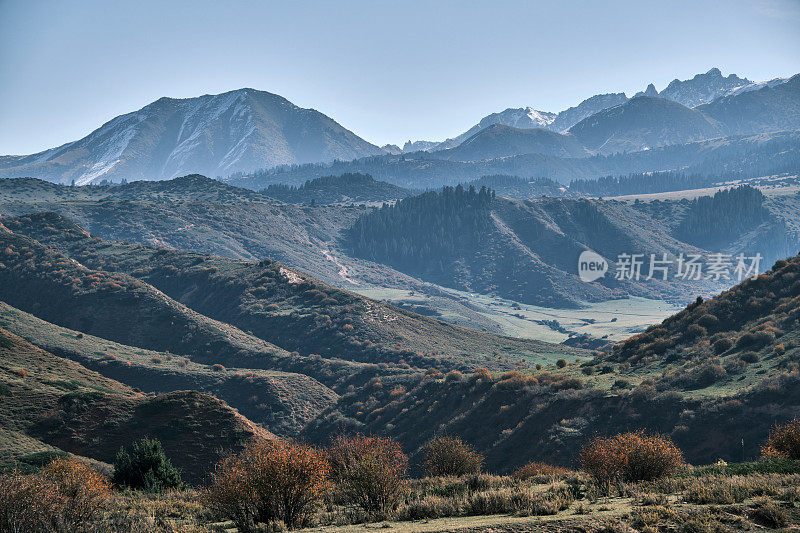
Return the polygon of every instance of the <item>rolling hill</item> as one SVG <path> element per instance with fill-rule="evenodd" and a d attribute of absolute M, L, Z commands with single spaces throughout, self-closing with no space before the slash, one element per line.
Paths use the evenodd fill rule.
<path fill-rule="evenodd" d="M 106 463 L 112 462 L 119 447 L 144 436 L 160 438 L 167 454 L 189 482 L 198 482 L 209 472 L 211 467 L 225 452 L 240 449 L 251 438 L 274 438 L 270 433 L 238 414 L 223 402 L 209 395 L 191 391 L 178 391 L 156 396 L 147 396 L 71 361 L 54 355 L 30 344 L 18 336 L 0 327 L 0 392 L 3 407 L 0 411 L 0 454 L 5 466 L 29 462 L 42 453 L 52 455 L 66 452 Z"/>
<path fill-rule="evenodd" d="M 77 323 L 80 313 L 59 313 L 53 303 L 36 311 L 20 296 L 25 290 L 38 291 L 37 278 L 51 279 L 46 286 L 63 294 L 60 304 L 81 311 L 84 301 L 92 302 L 93 310 L 110 299 L 109 307 L 130 296 L 125 292 L 105 292 L 104 285 L 74 294 L 57 286 L 62 262 L 81 261 L 73 267 L 90 278 L 98 272 L 117 283 L 136 286 L 143 294 L 159 294 L 161 302 L 153 305 L 144 295 L 136 301 L 142 310 L 128 313 L 132 329 L 143 328 L 145 319 L 152 319 L 150 309 L 169 309 L 169 322 L 156 324 L 142 337 L 113 330 L 114 317 L 98 319 L 93 334 L 111 328 L 103 337 L 145 348 L 192 354 L 195 361 L 242 367 L 272 369 L 304 373 L 335 389 L 367 379 L 377 371 L 373 363 L 390 363 L 402 374 L 409 365 L 425 368 L 433 367 L 469 369 L 479 366 L 501 369 L 550 361 L 568 354 L 580 357 L 584 352 L 546 343 L 504 337 L 454 326 L 334 288 L 273 261 L 248 262 L 189 252 L 102 241 L 57 214 L 48 213 L 1 220 L 14 233 L 2 234 L 17 254 L 17 241 L 52 260 L 29 262 L 25 271 L 13 254 L 0 274 L 16 287 L 0 291 L 0 299 L 51 322 L 68 327 Z M 173 330 L 169 341 L 161 339 L 159 327 Z M 175 327 L 186 324 L 187 332 L 178 337 Z M 299 352 L 288 357 L 285 350 Z"/>
<path fill-rule="evenodd" d="M 116 117 L 82 139 L 32 155 L 0 157 L 0 176 L 16 177 L 31 176 L 61 183 L 85 184 L 102 181 L 167 179 L 193 173 L 215 176 L 279 165 L 354 159 L 360 157 L 383 154 L 383 150 L 365 141 L 330 118 L 316 110 L 300 108 L 279 95 L 252 89 L 240 89 L 226 93 L 182 99 L 162 98 L 137 111 Z"/>

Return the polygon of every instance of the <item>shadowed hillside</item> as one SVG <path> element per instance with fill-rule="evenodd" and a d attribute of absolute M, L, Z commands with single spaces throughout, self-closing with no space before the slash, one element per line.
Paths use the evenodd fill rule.
<path fill-rule="evenodd" d="M 3 408 L 0 412 L 0 421 L 3 435 L 19 435 L 23 438 L 4 439 L 2 453 L 4 460 L 23 460 L 32 453 L 57 449 L 104 462 L 112 462 L 119 447 L 143 436 L 159 438 L 163 442 L 166 453 L 183 472 L 184 479 L 196 483 L 207 473 L 215 461 L 228 451 L 240 449 L 250 438 L 273 438 L 270 433 L 252 423 L 212 396 L 190 391 L 177 392 L 156 396 L 145 396 L 117 382 L 87 369 L 75 362 L 60 358 L 33 346 L 5 329 L 0 328 L 0 390 Z"/>

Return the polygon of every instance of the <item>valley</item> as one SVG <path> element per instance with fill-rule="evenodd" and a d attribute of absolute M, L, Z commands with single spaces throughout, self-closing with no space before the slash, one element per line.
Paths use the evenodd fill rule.
<path fill-rule="evenodd" d="M 112 119 L 78 140 L 28 155 L 0 155 L 0 531 L 222 532 L 395 530 L 399 531 L 718 532 L 791 528 L 800 523 L 800 170 L 800 74 L 758 82 L 714 69 L 637 92 L 598 93 L 558 112 L 525 105 L 490 113 L 443 140 L 374 145 L 328 116 L 269 92 L 248 88 L 187 98 L 163 98 Z"/>

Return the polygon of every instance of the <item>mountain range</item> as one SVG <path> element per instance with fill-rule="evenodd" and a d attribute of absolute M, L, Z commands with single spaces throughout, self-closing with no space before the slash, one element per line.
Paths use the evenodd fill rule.
<path fill-rule="evenodd" d="M 82 139 L 35 154 L 0 156 L 0 177 L 37 177 L 60 183 L 88 183 L 167 179 L 193 173 L 217 177 L 253 175 L 254 171 L 379 157 L 391 165 L 396 157 L 419 159 L 433 158 L 454 161 L 478 161 L 536 154 L 568 159 L 621 152 L 638 152 L 663 146 L 721 137 L 800 129 L 800 80 L 798 76 L 755 83 L 732 74 L 726 77 L 716 68 L 687 80 L 674 80 L 659 93 L 651 83 L 647 90 L 629 99 L 624 93 L 599 94 L 557 114 L 528 107 L 512 108 L 486 116 L 465 132 L 443 142 L 409 141 L 401 148 L 395 145 L 374 146 L 318 111 L 300 108 L 279 95 L 248 89 L 184 99 L 162 98 L 134 112 L 116 117 Z M 532 168 L 518 173 L 552 178 Z M 428 184 L 393 182 L 416 189 Z M 464 174 L 457 181 L 472 179 L 479 176 Z"/>

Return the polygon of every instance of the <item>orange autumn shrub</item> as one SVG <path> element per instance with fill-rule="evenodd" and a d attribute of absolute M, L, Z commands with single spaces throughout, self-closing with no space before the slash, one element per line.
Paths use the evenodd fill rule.
<path fill-rule="evenodd" d="M 458 437 L 436 436 L 424 446 L 425 462 L 427 473 L 431 476 L 460 476 L 479 473 L 484 459 L 482 455 L 474 450 Z"/>
<path fill-rule="evenodd" d="M 570 471 L 565 468 L 535 461 L 532 461 L 516 470 L 512 475 L 515 479 L 525 480 L 538 477 L 552 477 L 566 474 Z"/>
<path fill-rule="evenodd" d="M 18 472 L 10 472 L 0 476 L 0 531 L 16 532 L 59 531 L 77 532 L 90 530 L 95 522 L 100 519 L 110 500 L 111 492 L 111 485 L 107 477 L 71 458 L 57 458 L 36 474 L 24 475 Z"/>
<path fill-rule="evenodd" d="M 791 459 L 796 460 L 800 459 L 800 419 L 796 418 L 791 421 L 783 425 L 776 425 L 770 433 L 768 439 L 762 448 L 762 456 L 769 458 L 774 458 Z"/>
<path fill-rule="evenodd" d="M 233 521 L 241 532 L 257 531 L 258 524 L 282 520 L 289 529 L 306 524 L 328 487 L 328 463 L 325 454 L 314 447 L 282 440 L 252 442 L 240 453 L 223 459 L 216 467 L 209 486 L 206 490 L 203 499 L 212 510 Z"/>
<path fill-rule="evenodd" d="M 647 435 L 640 430 L 606 438 L 598 437 L 583 448 L 579 456 L 579 461 L 582 467 L 600 482 L 605 484 L 617 481 L 641 481 L 652 480 L 675 473 L 684 462 L 682 453 L 668 437 L 654 435 Z"/>
<path fill-rule="evenodd" d="M 332 478 L 339 493 L 345 501 L 358 505 L 372 518 L 386 518 L 397 506 L 405 490 L 404 477 L 408 468 L 408 459 L 397 442 L 390 438 L 359 435 L 351 437 L 341 436 L 334 439 L 329 450 L 329 458 Z"/>

